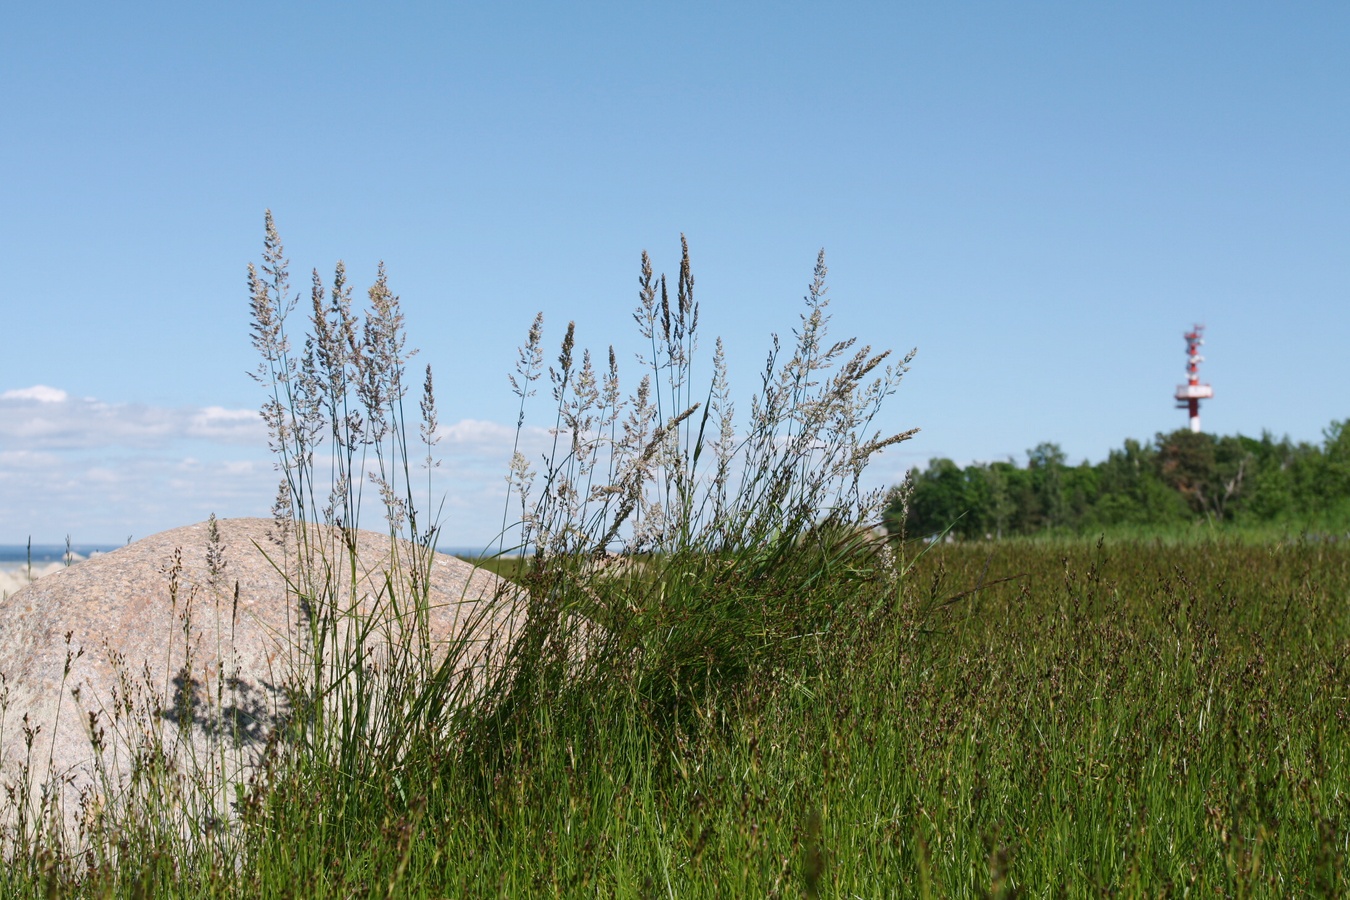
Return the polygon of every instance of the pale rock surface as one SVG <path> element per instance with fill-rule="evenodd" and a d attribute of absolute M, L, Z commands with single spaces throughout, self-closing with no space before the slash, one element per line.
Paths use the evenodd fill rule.
<path fill-rule="evenodd" d="M 247 778 L 285 706 L 283 683 L 304 658 L 308 644 L 307 607 L 287 585 L 299 583 L 301 553 L 294 532 L 279 540 L 271 519 L 224 519 L 217 522 L 218 542 L 211 551 L 208 522 L 167 531 L 42 577 L 0 602 L 0 675 L 4 676 L 5 707 L 0 724 L 0 784 L 15 785 L 26 761 L 34 790 L 51 776 L 62 784 L 61 814 L 68 830 L 126 784 L 135 752 L 151 738 L 170 746 L 184 768 L 214 767 L 213 778 L 228 788 Z M 434 648 L 469 638 L 479 659 L 499 659 L 519 624 L 516 606 L 496 576 L 442 553 L 429 562 L 428 632 Z M 414 549 L 402 542 L 396 555 L 389 536 L 363 531 L 357 535 L 358 585 L 353 595 L 366 616 L 389 596 L 406 596 Z M 348 557 L 336 530 L 310 527 L 306 559 L 321 570 L 326 559 L 346 567 Z M 111 778 L 97 778 L 93 735 L 102 732 L 102 768 Z M 193 685 L 182 677 L 189 647 Z M 22 723 L 37 731 L 29 752 Z M 396 572 L 393 592 L 385 584 L 390 572 Z"/>

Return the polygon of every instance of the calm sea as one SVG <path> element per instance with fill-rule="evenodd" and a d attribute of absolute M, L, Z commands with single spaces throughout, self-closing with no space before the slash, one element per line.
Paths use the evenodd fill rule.
<path fill-rule="evenodd" d="M 61 561 L 66 551 L 65 544 L 33 544 L 31 550 L 31 561 L 35 565 Z M 25 545 L 0 545 L 0 564 L 28 563 L 30 549 Z M 117 545 L 98 545 L 72 544 L 70 549 L 80 557 L 86 558 L 93 553 L 102 553 L 117 549 Z"/>
<path fill-rule="evenodd" d="M 31 550 L 31 562 L 35 566 L 61 561 L 66 551 L 65 544 L 33 544 Z M 29 550 L 26 545 L 0 545 L 0 566 L 10 568 L 16 565 L 27 565 Z M 71 550 L 81 558 L 86 558 L 95 553 L 104 553 L 118 549 L 120 545 L 104 545 L 72 544 Z M 440 547 L 439 552 L 461 557 L 481 555 L 483 548 L 455 547 Z"/>

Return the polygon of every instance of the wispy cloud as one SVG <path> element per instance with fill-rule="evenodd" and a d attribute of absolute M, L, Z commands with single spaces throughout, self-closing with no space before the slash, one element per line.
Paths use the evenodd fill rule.
<path fill-rule="evenodd" d="M 68 399 L 68 395 L 65 391 L 43 385 L 37 385 L 27 388 L 7 390 L 0 394 L 0 400 L 21 401 L 30 401 L 42 403 L 62 403 Z"/>
<path fill-rule="evenodd" d="M 266 430 L 256 410 L 230 410 L 218 406 L 171 408 L 149 406 L 141 404 L 108 403 L 92 398 L 77 398 L 60 389 L 40 385 L 0 392 L 0 450 L 67 450 L 117 447 L 143 449 L 163 448 L 182 440 L 200 440 L 244 446 L 265 446 Z"/>
<path fill-rule="evenodd" d="M 462 445 L 476 445 L 480 446 L 508 444 L 514 439 L 516 432 L 515 428 L 495 422 L 471 419 L 465 419 L 455 423 L 442 426 L 437 432 L 443 443 Z M 526 431 L 532 437 L 541 437 L 547 434 L 545 429 L 531 428 Z"/>

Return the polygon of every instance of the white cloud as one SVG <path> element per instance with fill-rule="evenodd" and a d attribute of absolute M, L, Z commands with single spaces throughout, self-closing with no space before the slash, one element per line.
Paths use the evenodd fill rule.
<path fill-rule="evenodd" d="M 228 409 L 217 406 L 207 406 L 190 415 L 186 435 L 196 438 L 243 443 L 247 443 L 265 439 L 265 430 L 260 415 L 256 410 L 240 409 Z"/>
<path fill-rule="evenodd" d="M 41 403 L 62 403 L 68 399 L 68 395 L 65 391 L 43 385 L 36 385 L 28 388 L 8 390 L 0 394 L 0 400 L 31 401 Z"/>
<path fill-rule="evenodd" d="M 438 428 L 437 435 L 445 442 L 456 444 L 499 445 L 510 446 L 517 432 L 514 428 L 495 422 L 471 419 L 465 419 L 458 422 Z M 545 433 L 543 429 L 527 427 L 523 431 L 532 434 L 536 432 Z"/>
<path fill-rule="evenodd" d="M 154 452 L 113 453 L 80 450 L 40 455 L 44 464 L 31 464 L 20 478 L 0 479 L 0 543 L 21 543 L 30 534 L 36 542 L 60 541 L 68 532 L 80 543 L 121 543 L 129 533 L 141 538 L 155 532 L 205 519 L 212 511 L 221 516 L 267 515 L 276 480 L 268 464 L 235 466 L 233 461 L 198 463 L 187 472 L 180 470 L 183 459 Z"/>
<path fill-rule="evenodd" d="M 59 461 L 59 457 L 53 453 L 24 450 L 6 450 L 0 452 L 0 478 L 8 477 L 22 470 L 50 467 Z"/>
<path fill-rule="evenodd" d="M 145 449 L 164 448 L 182 439 L 265 447 L 266 430 L 257 412 L 252 410 L 233 410 L 215 406 L 196 408 L 170 408 L 131 404 L 106 403 L 92 398 L 71 398 L 65 391 L 41 385 L 0 392 L 0 449 L 61 450 L 121 447 Z"/>

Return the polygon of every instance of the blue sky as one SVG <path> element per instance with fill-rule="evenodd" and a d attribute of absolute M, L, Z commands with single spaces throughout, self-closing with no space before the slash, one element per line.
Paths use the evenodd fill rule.
<path fill-rule="evenodd" d="M 486 542 L 499 518 L 513 403 L 506 377 L 534 312 L 544 311 L 549 342 L 574 318 L 582 344 L 631 351 L 639 252 L 673 274 L 682 232 L 690 241 L 705 336 L 726 338 L 734 381 L 749 391 L 773 332 L 791 333 L 818 248 L 828 252 L 835 333 L 918 355 L 883 424 L 924 431 L 877 464 L 881 484 L 936 455 L 964 461 L 1014 457 L 1042 440 L 1059 441 L 1074 462 L 1185 424 L 1168 398 L 1183 376 L 1183 331 L 1195 320 L 1208 324 L 1206 430 L 1317 439 L 1330 420 L 1350 417 L 1345 348 L 1350 332 L 1350 11 L 1344 4 L 476 4 L 47 4 L 12 6 L 0 31 L 0 322 L 0 541 L 118 542 L 217 514 L 266 515 L 275 483 L 257 424 L 244 269 L 261 251 L 263 209 L 273 209 L 299 284 L 343 258 L 359 290 L 384 259 L 422 361 L 435 368 L 447 438 L 445 543 Z"/>

